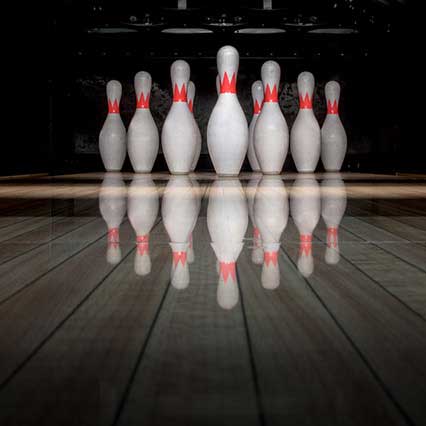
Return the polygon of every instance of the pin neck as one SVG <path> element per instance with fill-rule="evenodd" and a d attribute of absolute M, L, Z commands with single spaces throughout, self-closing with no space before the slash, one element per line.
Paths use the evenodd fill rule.
<path fill-rule="evenodd" d="M 119 104 L 118 100 L 116 99 L 113 101 L 112 102 L 109 98 L 108 101 L 108 113 L 111 114 L 118 114 L 120 113 Z"/>
<path fill-rule="evenodd" d="M 223 79 L 220 83 L 220 94 L 229 93 L 236 94 L 236 74 L 235 71 L 232 75 L 231 80 L 230 81 L 227 72 L 225 72 L 223 78 Z"/>
<path fill-rule="evenodd" d="M 182 83 L 182 85 L 180 89 L 177 83 L 175 83 L 173 93 L 173 102 L 183 102 L 187 103 L 187 93 L 186 84 L 184 83 Z"/>
<path fill-rule="evenodd" d="M 180 261 L 183 266 L 186 264 L 187 258 L 187 252 L 185 251 L 173 251 L 173 264 L 175 268 L 177 266 Z"/>
<path fill-rule="evenodd" d="M 264 103 L 269 102 L 277 103 L 278 101 L 278 97 L 277 86 L 275 83 L 273 86 L 272 91 L 269 84 L 267 84 L 265 89 L 264 96 Z"/>
<path fill-rule="evenodd" d="M 299 95 L 299 105 L 300 109 L 312 109 L 312 95 L 310 98 L 309 93 L 306 93 L 304 97 L 301 95 Z"/>
<path fill-rule="evenodd" d="M 311 254 L 312 248 L 312 235 L 310 234 L 304 234 L 300 235 L 300 240 L 299 255 L 304 255 L 308 256 Z"/>
<path fill-rule="evenodd" d="M 137 98 L 137 109 L 149 109 L 150 95 L 149 93 L 145 96 L 143 92 L 142 91 L 139 98 Z"/>
<path fill-rule="evenodd" d="M 327 100 L 327 114 L 332 114 L 337 115 L 338 113 L 338 105 L 337 100 L 334 100 L 332 104 L 330 101 L 331 100 Z"/>

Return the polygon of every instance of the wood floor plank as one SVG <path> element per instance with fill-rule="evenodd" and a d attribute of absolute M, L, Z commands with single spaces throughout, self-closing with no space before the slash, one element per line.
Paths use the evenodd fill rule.
<path fill-rule="evenodd" d="M 223 310 L 217 303 L 217 284 L 216 259 L 210 246 L 205 217 L 200 217 L 194 231 L 195 251 L 195 262 L 190 266 L 191 282 L 185 290 L 178 290 L 172 287 L 168 292 L 127 399 L 117 423 L 125 426 L 136 425 L 164 426 L 175 425 L 259 425 L 259 416 L 242 313 L 240 304 L 229 310 Z"/>
<path fill-rule="evenodd" d="M 46 244 L 79 228 L 97 219 L 95 218 L 87 216 L 85 217 L 70 217 L 57 220 L 48 225 L 39 227 L 34 230 L 16 237 L 0 244 L 0 265 L 9 260 L 38 247 L 43 244 Z"/>
<path fill-rule="evenodd" d="M 59 238 L 53 242 L 36 248 L 1 265 L 0 266 L 0 303 L 11 296 L 13 294 L 34 281 L 85 248 L 98 239 L 102 237 L 105 247 L 107 242 L 105 242 L 107 229 L 103 220 L 99 218 L 95 221 L 87 224 Z"/>
<path fill-rule="evenodd" d="M 276 290 L 264 289 L 261 283 L 261 266 L 253 265 L 247 247 L 240 256 L 238 267 L 242 298 L 244 305 L 258 378 L 260 393 L 264 408 L 265 424 L 273 426 L 286 424 L 299 425 L 364 425 L 393 424 L 398 425 L 407 424 L 350 343 L 315 296 L 286 255 L 281 253 L 278 260 L 281 279 L 280 285 Z"/>
<path fill-rule="evenodd" d="M 152 243 L 151 250 L 152 270 L 149 275 L 142 277 L 135 275 L 132 253 L 106 279 L 103 284 L 67 321 L 0 394 L 4 409 L 0 411 L 0 424 L 5 425 L 52 425 L 72 426 L 111 425 L 118 405 L 127 385 L 141 349 L 144 345 L 169 282 L 169 272 L 163 265 L 170 252 L 168 245 Z"/>
<path fill-rule="evenodd" d="M 0 353 L 0 385 L 12 375 L 32 353 L 38 346 L 84 298 L 94 290 L 100 281 L 106 277 L 116 266 L 107 263 L 105 257 L 106 243 L 103 239 L 96 242 L 61 265 L 42 277 L 24 291 L 0 305 L 0 331 L 2 351 Z M 133 243 L 121 243 L 122 256 L 124 256 L 135 247 Z M 131 234 L 133 231 L 127 221 L 121 228 L 122 235 Z"/>
<path fill-rule="evenodd" d="M 402 411 L 415 424 L 421 424 L 426 416 L 426 409 L 423 396 L 426 392 L 426 365 L 424 361 L 426 353 L 426 337 L 424 320 L 410 310 L 391 295 L 375 284 L 361 271 L 342 257 L 337 265 L 327 265 L 322 259 L 323 243 L 313 244 L 313 254 L 315 262 L 315 272 L 306 280 L 365 359 Z M 282 247 L 293 262 L 297 262 L 298 246 L 290 241 L 298 239 L 298 232 L 291 220 L 285 230 L 289 242 Z"/>
<path fill-rule="evenodd" d="M 360 237 L 358 242 L 344 242 L 349 237 L 354 237 L 354 233 L 349 233 L 344 226 L 339 226 L 339 250 L 342 257 L 362 271 L 378 285 L 383 287 L 411 309 L 426 319 L 426 273 L 424 269 L 426 254 L 426 247 L 419 245 L 411 248 L 420 264 L 418 268 L 412 261 L 408 264 L 399 254 L 410 244 L 392 243 L 387 242 L 382 243 L 374 238 L 378 236 L 373 230 L 363 228 L 363 224 L 356 223 L 355 229 L 365 236 L 370 235 L 374 244 L 368 242 Z M 324 243 L 321 251 L 325 254 L 327 229 L 321 221 L 314 231 L 314 236 Z M 343 222 L 350 227 L 351 222 L 349 218 Z"/>

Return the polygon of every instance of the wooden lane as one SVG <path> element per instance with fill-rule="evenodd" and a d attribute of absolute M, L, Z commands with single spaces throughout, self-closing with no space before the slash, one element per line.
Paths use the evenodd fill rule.
<path fill-rule="evenodd" d="M 0 303 L 22 289 L 35 282 L 40 278 L 101 239 L 106 246 L 106 239 L 107 229 L 104 221 L 100 218 L 92 222 L 90 222 L 48 244 L 41 245 L 26 253 L 0 265 L 0 274 L 1 278 L 0 291 Z"/>
<path fill-rule="evenodd" d="M 241 299 L 244 306 L 257 374 L 265 420 L 264 424 L 273 426 L 286 424 L 297 425 L 373 425 L 384 424 L 406 425 L 405 420 L 383 390 L 353 347 L 308 286 L 288 257 L 281 253 L 278 260 L 281 279 L 280 286 L 274 290 L 263 289 L 260 278 L 261 267 L 253 264 L 250 257 L 250 251 L 247 246 L 243 251 L 238 262 L 238 272 L 241 290 Z"/>
<path fill-rule="evenodd" d="M 92 244 L 38 279 L 25 289 L 0 305 L 0 331 L 2 351 L 0 353 L 0 387 L 14 376 L 19 370 L 38 350 L 43 343 L 56 328 L 60 326 L 62 321 L 76 309 L 116 267 L 106 262 L 105 254 L 106 250 L 106 241 L 102 238 Z M 127 222 L 122 225 L 121 230 L 122 235 L 129 240 L 134 231 Z M 134 243 L 121 243 L 122 256 L 125 257 L 134 247 Z"/>
<path fill-rule="evenodd" d="M 426 320 L 426 272 L 424 268 L 426 257 L 426 247 L 418 245 L 411 248 L 420 266 L 412 261 L 407 261 L 399 254 L 411 244 L 386 241 L 382 243 L 374 238 L 374 231 L 362 229 L 362 225 L 357 224 L 356 229 L 366 236 L 371 235 L 369 240 L 359 237 L 358 233 L 348 231 L 346 225 L 339 226 L 339 239 L 340 255 L 370 278 L 375 284 L 382 287 L 404 304 Z M 316 228 L 314 234 L 316 238 L 325 244 L 318 247 L 321 252 L 325 253 L 327 229 L 321 221 Z M 351 222 L 349 217 L 344 223 L 350 228 Z M 358 241 L 346 242 L 350 239 L 358 238 Z"/>
<path fill-rule="evenodd" d="M 142 277 L 135 275 L 132 253 L 114 270 L 106 277 L 104 282 L 80 308 L 65 322 L 0 394 L 4 406 L 0 414 L 0 423 L 5 426 L 18 424 L 27 425 L 110 425 L 137 363 L 142 349 L 145 345 L 162 304 L 162 299 L 168 287 L 170 277 L 168 268 L 164 268 L 165 259 L 170 255 L 170 247 L 164 242 L 152 240 L 151 249 L 152 270 L 149 275 Z"/>
<path fill-rule="evenodd" d="M 401 237 L 380 227 L 377 227 L 358 217 L 344 216 L 339 227 L 347 232 L 343 234 L 343 239 L 347 238 L 348 234 L 352 234 L 357 237 L 361 241 L 367 242 L 372 246 L 376 246 L 411 265 L 418 269 L 426 272 L 426 247 L 420 242 L 414 242 Z"/>
<path fill-rule="evenodd" d="M 145 424 L 150 426 L 187 425 L 256 425 L 260 424 L 259 415 L 242 313 L 240 304 L 229 310 L 222 309 L 217 302 L 217 284 L 216 259 L 210 245 L 205 216 L 201 216 L 194 231 L 195 253 L 195 262 L 190 266 L 191 282 L 185 290 L 178 290 L 171 287 L 168 293 L 134 379 L 126 401 L 114 424 L 122 425 Z"/>
<path fill-rule="evenodd" d="M 328 265 L 323 262 L 323 244 L 313 244 L 313 252 L 315 263 L 315 271 L 306 281 L 321 302 L 353 345 L 389 396 L 398 407 L 410 424 L 421 424 L 426 415 L 426 409 L 423 396 L 426 392 L 426 365 L 424 361 L 426 350 L 426 342 L 425 323 L 423 319 L 373 281 L 361 270 L 342 257 L 337 265 Z M 283 249 L 292 261 L 296 262 L 298 255 L 298 245 L 294 243 L 298 238 L 298 233 L 291 220 L 287 227 Z"/>

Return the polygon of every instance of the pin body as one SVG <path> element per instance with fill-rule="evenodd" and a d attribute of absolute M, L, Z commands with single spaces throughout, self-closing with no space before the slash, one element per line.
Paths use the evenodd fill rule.
<path fill-rule="evenodd" d="M 108 230 L 107 239 L 108 241 L 107 246 L 106 259 L 109 264 L 117 264 L 121 259 L 121 253 L 119 233 L 119 229 L 126 212 L 126 186 L 120 173 L 109 172 L 105 174 L 99 193 L 99 207 L 101 215 L 106 223 Z"/>
<path fill-rule="evenodd" d="M 108 101 L 108 114 L 100 133 L 99 138 L 99 149 L 105 169 L 109 172 L 120 171 L 124 163 L 126 152 L 126 131 L 120 115 L 119 107 L 122 93 L 122 88 L 121 83 L 115 80 L 112 80 L 107 83 L 106 89 Z"/>
<path fill-rule="evenodd" d="M 164 123 L 162 130 L 162 148 L 169 170 L 173 174 L 186 174 L 190 171 L 194 157 L 197 140 L 197 133 L 193 124 L 193 117 L 189 109 L 187 102 L 187 92 L 190 73 L 189 65 L 185 61 L 177 60 L 171 65 L 171 76 L 173 91 L 173 103 Z"/>
<path fill-rule="evenodd" d="M 326 171 L 340 171 L 342 165 L 346 154 L 347 146 L 347 136 L 344 128 L 338 113 L 338 109 L 340 94 L 340 84 L 334 81 L 329 81 L 325 87 L 325 93 L 327 104 L 327 115 L 321 130 L 321 159 Z"/>
<path fill-rule="evenodd" d="M 151 262 L 149 250 L 149 235 L 155 223 L 158 214 L 159 206 L 159 196 L 155 184 L 149 175 L 135 175 L 128 190 L 128 194 L 127 215 L 136 235 L 136 247 L 134 267 L 136 274 L 142 276 L 150 273 L 151 269 Z"/>
<path fill-rule="evenodd" d="M 320 155 L 321 133 L 320 128 L 312 108 L 312 101 L 315 83 L 314 76 L 309 72 L 302 72 L 298 77 L 297 83 L 299 95 L 299 111 L 295 121 L 291 130 L 290 139 L 290 143 L 291 153 L 298 172 L 311 172 L 315 171 Z"/>
<path fill-rule="evenodd" d="M 300 174 L 293 184 L 290 199 L 290 207 L 291 215 L 300 235 L 299 255 L 297 265 L 300 272 L 304 277 L 310 276 L 314 269 L 314 263 L 312 253 L 312 234 L 319 220 L 321 210 L 320 189 L 316 180 L 312 177 L 306 177 Z"/>
<path fill-rule="evenodd" d="M 130 123 L 128 131 L 128 142 L 127 147 L 130 160 L 135 172 L 140 173 L 150 173 L 158 153 L 159 145 L 159 135 L 157 127 L 150 112 L 149 105 L 152 80 L 149 73 L 142 71 L 136 74 L 134 80 L 137 104 L 135 113 Z"/>
<path fill-rule="evenodd" d="M 183 289 L 188 286 L 190 279 L 187 257 L 187 253 L 191 233 L 196 223 L 198 210 L 198 203 L 191 180 L 186 176 L 173 176 L 169 181 L 165 190 L 162 203 L 162 216 L 163 222 L 170 239 L 170 244 L 172 251 L 171 284 L 178 289 Z"/>
<path fill-rule="evenodd" d="M 280 275 L 278 261 L 281 236 L 287 224 L 289 211 L 287 191 L 282 180 L 279 176 L 264 176 L 258 186 L 255 197 L 254 208 L 255 220 L 260 232 L 264 253 L 263 265 L 261 277 L 262 287 L 269 289 L 274 289 L 278 287 L 280 282 Z"/>
<path fill-rule="evenodd" d="M 217 63 L 220 80 L 220 93 L 217 101 L 209 119 L 207 130 L 207 143 L 210 156 L 217 174 L 227 176 L 234 176 L 238 175 L 247 152 L 248 144 L 248 126 L 247 121 L 236 94 L 236 82 L 239 63 L 239 55 L 237 50 L 231 46 L 224 46 L 218 51 L 217 58 Z"/>
<path fill-rule="evenodd" d="M 225 180 L 216 180 L 212 186 L 209 193 L 209 201 L 207 211 L 207 223 L 213 249 L 218 260 L 219 278 L 217 293 L 218 304 L 224 309 L 231 309 L 238 303 L 239 293 L 236 272 L 236 261 L 243 247 L 243 240 L 248 224 L 248 216 L 247 205 L 244 192 L 238 179 L 227 179 Z"/>
<path fill-rule="evenodd" d="M 278 174 L 281 172 L 288 150 L 289 141 L 288 126 L 278 104 L 278 90 L 280 78 L 280 67 L 275 61 L 267 61 L 262 66 L 261 72 L 264 91 L 264 101 L 262 109 L 254 130 L 254 145 L 256 153 L 261 169 L 264 174 Z"/>
<path fill-rule="evenodd" d="M 325 253 L 325 262 L 328 264 L 338 264 L 340 257 L 338 234 L 339 225 L 345 213 L 347 202 L 347 197 L 345 185 L 339 173 L 331 173 L 325 177 L 321 184 L 321 190 L 322 206 L 321 215 L 327 227 L 327 245 Z"/>
<path fill-rule="evenodd" d="M 193 117 L 193 123 L 194 129 L 196 133 L 196 144 L 194 156 L 191 166 L 191 171 L 194 171 L 196 167 L 199 160 L 200 155 L 202 146 L 202 139 L 200 130 L 194 116 L 193 112 L 195 96 L 195 90 L 196 92 L 195 84 L 191 81 L 189 81 L 188 88 L 188 106 Z"/>
<path fill-rule="evenodd" d="M 253 171 L 261 172 L 260 165 L 257 158 L 254 146 L 254 132 L 255 126 L 262 109 L 264 95 L 263 92 L 263 83 L 259 80 L 253 83 L 251 88 L 253 103 L 253 114 L 252 119 L 249 126 L 249 143 L 247 156 L 251 167 Z"/>

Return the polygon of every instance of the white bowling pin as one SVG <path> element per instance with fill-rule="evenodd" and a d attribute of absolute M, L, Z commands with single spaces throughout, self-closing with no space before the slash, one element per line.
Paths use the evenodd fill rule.
<path fill-rule="evenodd" d="M 150 112 L 149 105 L 152 82 L 150 74 L 144 71 L 136 73 L 134 80 L 136 99 L 136 111 L 130 123 L 128 131 L 128 142 L 127 147 L 130 160 L 135 172 L 140 173 L 150 173 L 152 169 L 158 153 L 159 145 L 159 135 L 157 127 Z"/>
<path fill-rule="evenodd" d="M 173 176 L 169 181 L 164 192 L 162 204 L 162 216 L 163 222 L 170 239 L 170 245 L 172 249 L 173 263 L 172 261 L 171 283 L 175 288 L 182 289 L 187 287 L 190 280 L 187 256 L 188 242 L 197 218 L 198 205 L 191 181 L 187 176 Z"/>
<path fill-rule="evenodd" d="M 321 210 L 322 217 L 327 227 L 327 245 L 325 253 L 325 262 L 328 264 L 337 264 L 340 258 L 338 234 L 338 228 L 346 210 L 347 200 L 345 185 L 340 175 L 341 174 L 334 174 L 326 175 L 325 179 L 321 182 L 322 212 Z"/>
<path fill-rule="evenodd" d="M 119 228 L 123 220 L 126 210 L 126 187 L 122 177 L 121 173 L 110 173 L 105 174 L 99 193 L 99 205 L 100 213 L 107 225 L 108 229 L 107 241 L 108 241 L 106 257 L 108 263 L 113 264 L 118 264 L 121 260 L 121 252 L 119 234 Z"/>
<path fill-rule="evenodd" d="M 221 175 L 234 176 L 238 175 L 247 152 L 248 144 L 248 128 L 247 121 L 236 94 L 236 84 L 239 61 L 239 55 L 237 50 L 231 46 L 224 46 L 217 52 L 217 65 L 220 78 L 220 94 L 209 119 L 207 130 L 207 142 L 210 156 L 217 174 Z"/>
<path fill-rule="evenodd" d="M 111 80 L 107 84 L 106 90 L 108 102 L 108 114 L 100 133 L 99 138 L 99 149 L 105 169 L 110 172 L 115 171 L 120 171 L 124 162 L 126 154 L 126 130 L 122 121 L 119 108 L 122 92 L 122 88 L 121 83 L 115 80 Z"/>
<path fill-rule="evenodd" d="M 193 114 L 194 102 L 196 88 L 195 90 L 195 84 L 191 81 L 189 81 L 187 98 L 189 110 L 193 116 L 193 125 L 195 129 L 196 135 L 196 147 L 194 157 L 191 166 L 191 171 L 194 171 L 199 160 L 200 155 L 202 146 L 202 139 L 200 130 Z"/>
<path fill-rule="evenodd" d="M 338 109 L 340 94 L 340 86 L 338 82 L 334 81 L 329 81 L 325 87 L 325 93 L 327 104 L 327 115 L 321 130 L 321 158 L 326 171 L 340 171 L 343 162 L 346 154 L 347 146 L 347 138 L 346 133 L 339 116 Z"/>
<path fill-rule="evenodd" d="M 280 79 L 280 66 L 274 61 L 267 61 L 262 66 L 261 71 L 262 81 L 264 89 L 264 101 L 262 109 L 254 130 L 254 147 L 261 169 L 264 174 L 280 174 L 287 154 L 289 142 L 288 126 L 279 106 L 278 99 L 278 91 Z"/>
<path fill-rule="evenodd" d="M 297 83 L 299 95 L 299 111 L 291 130 L 290 139 L 290 143 L 291 153 L 298 172 L 311 172 L 315 171 L 320 155 L 320 149 L 321 133 L 319 125 L 313 111 L 313 95 L 315 84 L 314 75 L 309 72 L 302 72 L 298 77 Z"/>
<path fill-rule="evenodd" d="M 316 180 L 311 177 L 298 176 L 295 181 L 292 187 L 290 199 L 290 209 L 293 220 L 300 234 L 300 238 L 299 255 L 297 265 L 300 272 L 304 277 L 309 277 L 312 273 L 314 269 L 314 263 L 312 253 L 312 234 L 319 220 L 321 207 L 320 194 L 320 189 Z"/>
<path fill-rule="evenodd" d="M 136 241 L 137 249 L 135 255 L 135 259 L 134 266 L 136 274 L 141 276 L 149 274 L 151 270 L 151 262 L 149 250 L 149 234 L 154 225 L 157 218 L 159 207 L 159 195 L 156 187 L 153 181 L 149 175 L 135 175 L 128 190 L 128 201 L 127 212 L 129 220 L 136 234 Z"/>
<path fill-rule="evenodd" d="M 171 67 L 171 76 L 173 91 L 173 102 L 170 110 L 163 125 L 161 138 L 163 151 L 169 170 L 173 174 L 185 174 L 189 173 L 194 157 L 197 141 L 197 133 L 193 124 L 194 119 L 188 107 L 187 100 L 187 91 L 190 74 L 190 68 L 188 63 L 182 60 L 176 60 Z"/>
<path fill-rule="evenodd" d="M 251 89 L 252 96 L 253 102 L 253 114 L 252 119 L 249 126 L 249 143 L 247 156 L 252 170 L 256 172 L 260 172 L 260 166 L 256 154 L 254 146 L 254 131 L 256 123 L 261 111 L 263 103 L 264 94 L 262 82 L 259 80 L 253 83 Z"/>
<path fill-rule="evenodd" d="M 274 289 L 278 287 L 280 282 L 280 275 L 278 263 L 281 236 L 287 224 L 289 212 L 288 199 L 286 188 L 282 180 L 279 176 L 264 176 L 257 187 L 254 204 L 254 211 L 255 219 L 261 235 L 264 252 L 264 257 L 261 278 L 262 286 L 267 289 Z"/>
<path fill-rule="evenodd" d="M 259 265 L 263 263 L 264 254 L 263 251 L 262 242 L 259 230 L 256 224 L 254 212 L 254 203 L 256 192 L 257 187 L 262 177 L 256 177 L 251 179 L 248 183 L 245 191 L 247 200 L 249 216 L 252 224 L 253 230 L 253 245 L 251 258 L 253 263 Z"/>
<path fill-rule="evenodd" d="M 245 194 L 238 179 L 232 179 L 228 180 L 216 180 L 209 191 L 209 201 L 207 211 L 207 223 L 211 240 L 211 244 L 214 251 L 219 262 L 219 278 L 217 294 L 218 304 L 224 309 L 231 309 L 237 304 L 239 295 L 236 271 L 236 261 L 243 247 L 243 240 L 248 224 L 248 217 L 247 204 L 245 198 Z"/>

